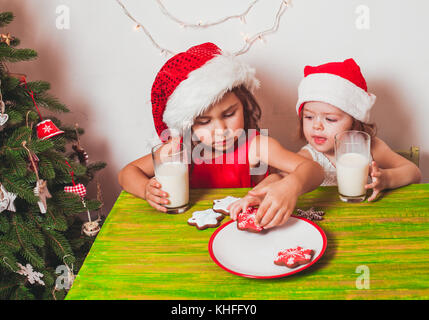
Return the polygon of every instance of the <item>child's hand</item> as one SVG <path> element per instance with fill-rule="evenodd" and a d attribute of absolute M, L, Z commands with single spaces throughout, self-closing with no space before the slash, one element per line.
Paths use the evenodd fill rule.
<path fill-rule="evenodd" d="M 169 204 L 169 200 L 165 198 L 169 196 L 167 193 L 161 189 L 161 185 L 154 177 L 149 180 L 149 181 L 146 186 L 145 194 L 145 198 L 150 205 L 156 209 L 162 212 L 167 212 L 167 208 L 166 208 L 160 204 Z"/>
<path fill-rule="evenodd" d="M 263 199 L 256 214 L 256 222 L 262 227 L 266 229 L 284 224 L 292 214 L 298 198 L 298 193 L 294 191 L 295 189 L 293 185 L 288 181 L 280 181 L 269 184 L 269 185 L 258 190 L 253 190 L 249 191 L 249 195 L 262 199 Z"/>
<path fill-rule="evenodd" d="M 370 168 L 370 175 L 372 179 L 372 183 L 365 185 L 365 189 L 373 189 L 373 193 L 372 194 L 368 199 L 368 201 L 371 201 L 375 199 L 380 192 L 386 188 L 386 175 L 384 174 L 384 170 L 379 168 L 375 161 L 372 161 Z"/>
<path fill-rule="evenodd" d="M 248 194 L 246 196 L 230 204 L 227 208 L 229 210 L 231 219 L 236 221 L 238 213 L 246 211 L 248 207 L 252 206 L 256 206 L 260 204 L 262 200 L 261 198 L 253 196 L 252 196 Z"/>

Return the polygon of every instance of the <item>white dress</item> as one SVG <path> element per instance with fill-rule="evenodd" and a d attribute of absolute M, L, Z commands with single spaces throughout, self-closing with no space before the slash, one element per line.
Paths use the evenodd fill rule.
<path fill-rule="evenodd" d="M 301 150 L 307 150 L 311 155 L 314 161 L 315 161 L 321 165 L 324 170 L 325 173 L 325 177 L 321 185 L 322 186 L 335 186 L 337 185 L 337 181 L 336 168 L 327 157 L 323 153 L 316 150 L 309 144 L 308 144 L 301 148 Z"/>

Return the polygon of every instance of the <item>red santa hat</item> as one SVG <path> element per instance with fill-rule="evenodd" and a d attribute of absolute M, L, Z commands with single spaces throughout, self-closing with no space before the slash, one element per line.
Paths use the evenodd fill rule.
<path fill-rule="evenodd" d="M 356 119 L 365 123 L 369 122 L 370 115 L 370 111 L 375 102 L 376 98 L 374 94 L 368 92 L 366 82 L 360 70 L 360 68 L 353 59 L 348 59 L 342 62 L 334 62 L 323 64 L 319 66 L 306 66 L 304 69 L 304 77 L 301 82 L 298 89 L 298 100 L 296 110 L 299 115 L 305 102 L 316 101 L 320 101 L 328 103 L 338 108 L 347 113 Z"/>
<path fill-rule="evenodd" d="M 167 61 L 158 73 L 153 84 L 151 93 L 152 111 L 156 130 L 159 136 L 163 139 L 161 135 L 165 129 L 173 129 L 179 132 L 192 126 L 195 118 L 203 113 L 213 104 L 217 102 L 229 91 L 235 87 L 243 85 L 251 92 L 259 86 L 259 82 L 255 77 L 255 70 L 232 55 L 224 52 L 213 43 L 205 43 L 190 48 L 185 52 L 179 53 Z"/>

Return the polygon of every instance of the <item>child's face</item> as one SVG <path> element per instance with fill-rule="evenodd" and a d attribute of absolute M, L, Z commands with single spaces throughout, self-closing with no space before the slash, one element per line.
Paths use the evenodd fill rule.
<path fill-rule="evenodd" d="M 334 138 L 337 133 L 350 130 L 353 124 L 353 118 L 346 113 L 330 104 L 323 102 L 315 101 L 305 103 L 303 110 L 303 131 L 306 139 L 310 145 L 318 151 L 329 154 L 334 154 Z"/>
<path fill-rule="evenodd" d="M 226 150 L 234 145 L 235 140 L 237 140 L 237 130 L 244 128 L 244 119 L 243 106 L 241 102 L 233 92 L 229 92 L 216 104 L 212 106 L 202 115 L 196 118 L 192 127 L 194 135 L 205 145 L 210 148 L 222 151 Z"/>

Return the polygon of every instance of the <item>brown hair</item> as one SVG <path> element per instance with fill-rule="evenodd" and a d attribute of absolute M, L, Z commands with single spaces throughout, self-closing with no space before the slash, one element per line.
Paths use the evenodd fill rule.
<path fill-rule="evenodd" d="M 237 97 L 243 105 L 244 123 L 244 130 L 251 129 L 259 129 L 258 123 L 261 117 L 261 109 L 258 103 L 252 93 L 243 85 L 236 87 L 231 90 Z"/>
<path fill-rule="evenodd" d="M 352 117 L 353 121 L 352 126 L 349 130 L 354 130 L 361 131 L 365 132 L 369 134 L 371 138 L 371 140 L 375 138 L 376 136 L 377 131 L 376 124 L 374 123 L 365 123 Z M 305 140 L 305 138 L 303 130 L 303 120 L 302 111 L 299 117 L 299 121 L 298 138 L 300 139 Z"/>

